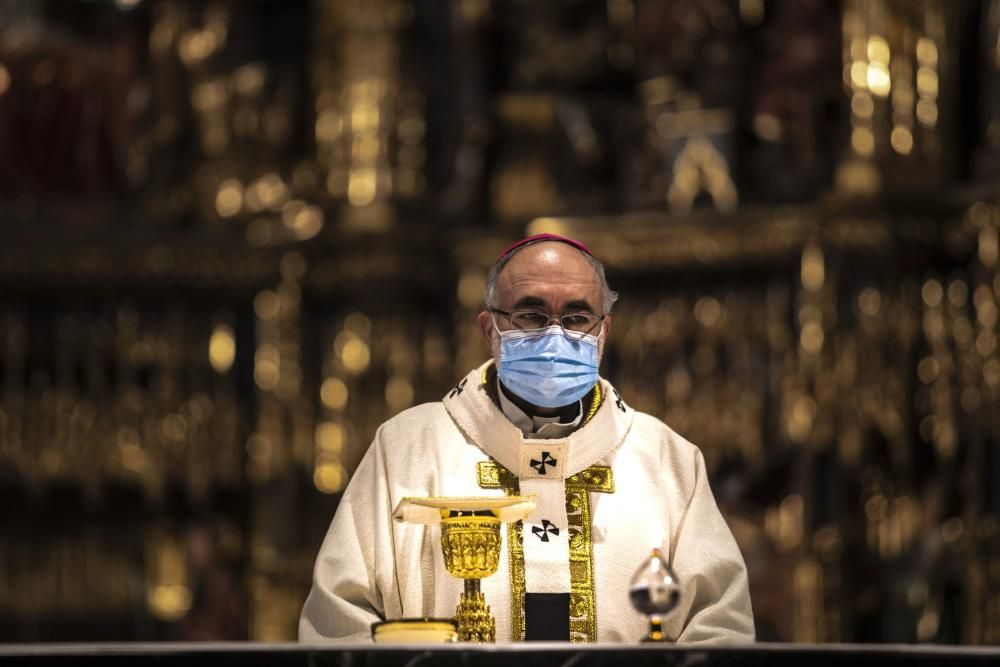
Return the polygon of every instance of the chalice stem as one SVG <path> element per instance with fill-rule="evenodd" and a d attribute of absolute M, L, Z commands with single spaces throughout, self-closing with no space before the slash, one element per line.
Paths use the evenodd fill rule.
<path fill-rule="evenodd" d="M 480 579 L 464 579 L 464 591 L 460 598 L 460 602 L 456 611 L 456 619 L 458 623 L 458 633 L 460 641 L 480 642 L 495 642 L 495 620 L 485 602 L 485 598 L 480 589 Z"/>

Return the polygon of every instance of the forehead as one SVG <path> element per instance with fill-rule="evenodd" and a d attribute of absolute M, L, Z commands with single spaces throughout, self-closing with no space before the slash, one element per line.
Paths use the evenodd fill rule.
<path fill-rule="evenodd" d="M 502 270 L 498 278 L 497 285 L 501 299 L 517 299 L 527 296 L 534 296 L 546 301 L 561 302 L 550 304 L 558 306 L 564 301 L 587 299 L 595 308 L 600 306 L 601 282 L 594 267 L 581 252 L 562 242 L 540 242 L 528 246 L 516 253 Z"/>

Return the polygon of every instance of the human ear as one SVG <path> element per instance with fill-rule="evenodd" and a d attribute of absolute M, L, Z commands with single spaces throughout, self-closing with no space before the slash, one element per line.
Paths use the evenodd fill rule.
<path fill-rule="evenodd" d="M 479 313 L 477 317 L 477 322 L 489 350 L 492 350 L 493 336 L 494 326 L 491 312 L 484 310 Z"/>

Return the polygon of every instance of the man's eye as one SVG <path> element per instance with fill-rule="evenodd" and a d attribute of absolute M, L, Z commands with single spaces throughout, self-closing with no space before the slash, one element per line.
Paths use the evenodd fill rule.
<path fill-rule="evenodd" d="M 548 321 L 548 317 L 543 314 L 535 312 L 527 312 L 518 314 L 517 321 L 526 325 L 532 325 L 539 326 L 543 325 Z"/>

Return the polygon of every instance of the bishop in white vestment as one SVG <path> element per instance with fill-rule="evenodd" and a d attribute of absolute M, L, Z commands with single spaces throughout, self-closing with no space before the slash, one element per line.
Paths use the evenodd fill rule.
<path fill-rule="evenodd" d="M 391 513 L 403 497 L 533 495 L 538 506 L 525 521 L 504 526 L 499 570 L 480 585 L 497 623 L 497 641 L 546 640 L 633 642 L 645 635 L 649 621 L 629 604 L 629 580 L 655 545 L 667 556 L 681 586 L 680 604 L 663 622 L 666 636 L 677 642 L 710 644 L 752 642 L 754 630 L 746 569 L 739 550 L 712 496 L 702 453 L 656 418 L 633 410 L 604 378 L 589 381 L 575 400 L 552 410 L 538 410 L 525 395 L 548 391 L 545 379 L 516 393 L 518 360 L 530 365 L 539 353 L 518 356 L 516 344 L 535 333 L 516 330 L 524 311 L 515 310 L 509 315 L 511 345 L 460 381 L 441 401 L 412 408 L 383 423 L 347 488 L 316 561 L 313 586 L 302 613 L 298 635 L 302 641 L 370 641 L 370 624 L 384 619 L 453 616 L 464 583 L 445 570 L 438 527 L 394 522 Z M 553 340 L 566 332 L 573 348 L 578 338 L 573 329 L 603 323 L 604 316 L 565 315 L 587 300 L 562 299 L 560 290 L 547 291 L 551 282 L 571 296 L 576 284 L 587 280 L 576 260 L 594 263 L 584 246 L 563 237 L 532 238 L 504 254 L 515 284 L 501 284 L 502 293 L 560 323 L 547 329 Z"/>

